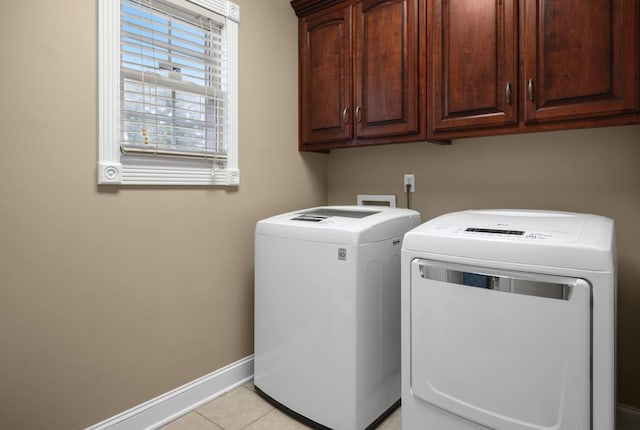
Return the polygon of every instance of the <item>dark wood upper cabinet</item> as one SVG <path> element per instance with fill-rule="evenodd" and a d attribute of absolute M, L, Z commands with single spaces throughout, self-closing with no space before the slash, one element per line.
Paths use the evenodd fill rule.
<path fill-rule="evenodd" d="M 355 64 L 354 77 L 356 96 L 355 120 L 357 138 L 373 138 L 381 136 L 397 136 L 415 134 L 419 133 L 419 99 L 418 95 L 419 63 L 417 16 L 417 2 L 413 0 L 380 0 L 358 2 L 355 6 L 354 34 L 355 46 Z"/>
<path fill-rule="evenodd" d="M 640 99 L 640 20 L 637 0 L 593 0 L 589 2 L 558 0 L 427 0 L 428 26 L 428 139 L 441 141 L 453 138 L 638 123 Z"/>
<path fill-rule="evenodd" d="M 523 75 L 524 123 L 551 121 L 621 114 L 638 110 L 637 86 L 638 82 L 637 70 L 638 52 L 638 2 L 634 0 L 589 0 L 588 5 L 583 2 L 558 0 L 534 1 L 525 1 L 522 30 L 523 44 Z"/>
<path fill-rule="evenodd" d="M 518 120 L 518 79 L 518 56 L 517 29 L 518 17 L 517 0 L 478 0 L 458 1 L 432 0 L 430 10 L 432 44 L 430 54 L 432 72 L 429 99 L 431 103 L 431 113 L 428 128 L 433 131 L 453 130 L 479 126 L 499 126 L 516 124 Z"/>
<path fill-rule="evenodd" d="M 376 0 L 324 1 L 319 7 L 309 0 L 293 0 L 292 5 L 299 17 L 299 85 L 300 103 L 299 108 L 300 150 L 321 151 L 345 147 L 426 140 L 426 90 L 426 47 L 425 0 Z"/>
<path fill-rule="evenodd" d="M 306 145 L 327 142 L 339 142 L 352 139 L 353 135 L 349 112 L 352 103 L 351 88 L 352 61 L 351 38 L 351 7 L 348 7 L 303 20 L 300 25 L 299 83 L 300 87 L 300 135 Z"/>

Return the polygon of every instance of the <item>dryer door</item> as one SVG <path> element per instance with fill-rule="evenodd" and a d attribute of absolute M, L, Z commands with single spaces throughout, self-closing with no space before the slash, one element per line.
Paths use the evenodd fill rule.
<path fill-rule="evenodd" d="M 464 418 L 496 430 L 590 429 L 591 286 L 587 280 L 529 273 L 513 272 L 417 259 L 411 263 L 411 388 L 414 396 Z"/>

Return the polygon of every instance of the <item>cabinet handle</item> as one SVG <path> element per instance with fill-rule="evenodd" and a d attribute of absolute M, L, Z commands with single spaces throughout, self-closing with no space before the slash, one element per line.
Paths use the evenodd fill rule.
<path fill-rule="evenodd" d="M 511 104 L 512 103 L 511 96 L 511 83 L 509 82 L 507 82 L 505 92 L 507 104 Z"/>
<path fill-rule="evenodd" d="M 361 121 L 361 108 L 362 107 L 358 106 L 356 108 L 356 120 L 359 124 Z"/>
<path fill-rule="evenodd" d="M 345 107 L 343 111 L 343 120 L 346 125 L 349 121 L 348 118 L 348 114 L 349 108 L 347 107 Z"/>
<path fill-rule="evenodd" d="M 529 101 L 531 101 L 531 103 L 534 99 L 533 88 L 533 81 L 534 80 L 530 79 L 528 81 L 528 87 Z"/>

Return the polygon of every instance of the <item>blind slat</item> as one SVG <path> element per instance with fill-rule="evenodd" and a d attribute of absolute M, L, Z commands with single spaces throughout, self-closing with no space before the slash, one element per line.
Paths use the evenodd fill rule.
<path fill-rule="evenodd" d="M 169 78 L 156 74 L 127 69 L 123 68 L 121 71 L 122 81 L 127 81 L 133 84 L 142 85 L 143 82 L 146 85 L 156 85 L 159 87 L 163 87 L 200 95 L 206 95 L 209 97 L 224 99 L 224 95 L 221 90 L 196 84 L 192 82 Z M 135 90 L 130 90 L 130 92 L 135 92 Z"/>
<path fill-rule="evenodd" d="M 166 156 L 175 156 L 210 159 L 214 159 L 227 160 L 227 154 L 212 152 L 202 152 L 183 150 L 175 150 L 162 148 L 158 148 L 136 145 L 121 145 L 121 152 L 125 154 L 140 154 Z"/>
<path fill-rule="evenodd" d="M 167 16 L 161 17 L 157 15 L 146 13 L 135 14 L 127 13 L 124 8 L 121 15 L 122 21 L 121 25 L 124 27 L 131 26 L 137 27 L 140 31 L 166 33 L 171 32 L 175 34 L 179 34 L 186 40 L 191 40 L 201 38 L 206 35 L 210 38 L 219 38 L 222 33 L 223 26 L 208 19 L 203 19 L 200 23 L 194 24 L 182 24 L 178 21 Z"/>
<path fill-rule="evenodd" d="M 224 14 L 227 7 L 217 8 L 206 7 L 200 1 L 182 0 L 174 0 L 171 2 L 160 0 L 128 0 L 130 10 L 135 10 L 146 15 L 150 11 L 165 16 L 170 16 L 177 20 L 197 26 L 202 26 L 202 20 L 206 18 L 221 26 L 224 26 Z M 189 6 L 187 9 L 179 7 L 177 3 L 182 3 L 183 6 Z M 195 6 L 198 2 L 201 6 Z"/>
<path fill-rule="evenodd" d="M 174 33 L 153 31 L 146 27 L 129 24 L 122 27 L 122 36 L 125 41 L 127 37 L 137 45 L 141 45 L 145 44 L 150 47 L 154 45 L 156 49 L 162 48 L 178 52 L 182 52 L 187 55 L 191 55 L 206 60 L 202 53 L 203 47 L 208 48 L 212 48 L 219 51 L 222 44 L 222 36 L 217 36 L 210 32 L 207 37 L 197 38 L 193 37 L 189 39 L 183 38 Z M 172 44 L 168 44 L 169 39 Z"/>

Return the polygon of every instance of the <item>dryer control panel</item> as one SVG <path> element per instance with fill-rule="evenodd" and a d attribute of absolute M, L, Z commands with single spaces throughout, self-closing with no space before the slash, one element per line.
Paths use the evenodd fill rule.
<path fill-rule="evenodd" d="M 448 235 L 472 237 L 476 237 L 486 239 L 527 240 L 558 242 L 575 242 L 578 237 L 577 232 L 573 231 L 550 231 L 530 230 L 508 226 L 496 226 L 488 227 L 451 225 L 449 224 L 441 224 L 433 227 L 431 232 L 440 235 Z"/>

